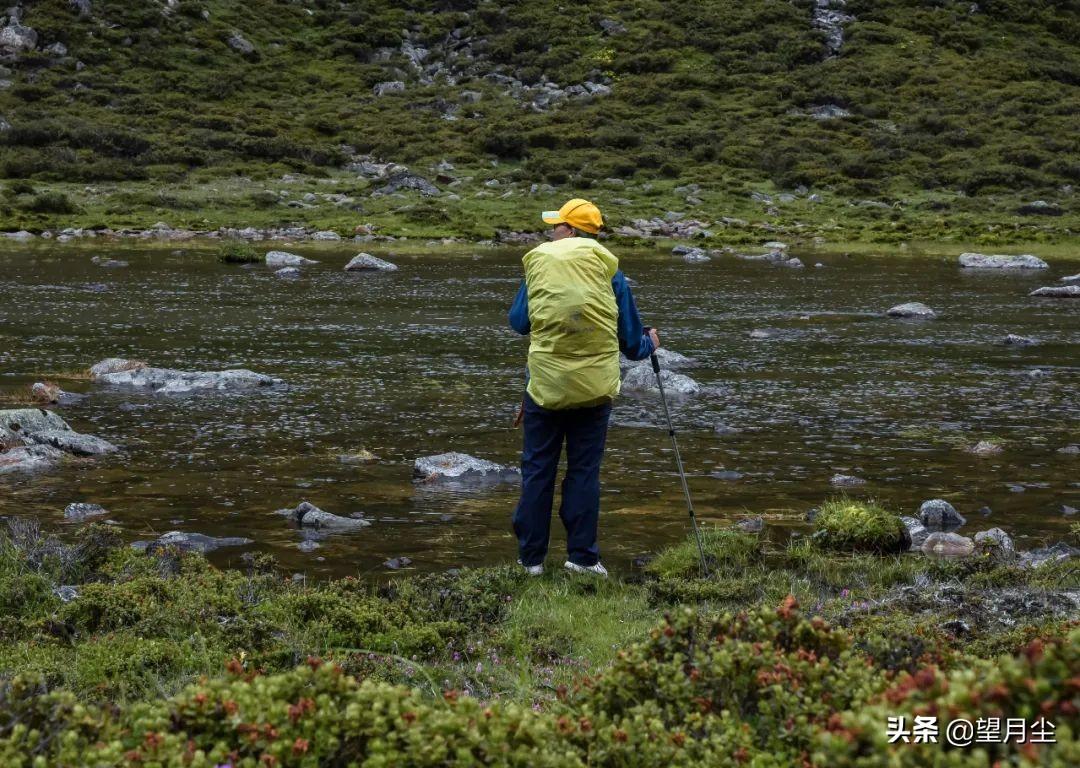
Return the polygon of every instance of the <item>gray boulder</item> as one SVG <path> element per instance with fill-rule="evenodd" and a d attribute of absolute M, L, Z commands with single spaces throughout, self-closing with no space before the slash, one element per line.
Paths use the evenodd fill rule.
<path fill-rule="evenodd" d="M 1050 563 L 1054 563 L 1080 556 L 1080 550 L 1059 541 L 1054 545 L 1020 553 L 1020 566 L 1027 568 L 1036 568 Z"/>
<path fill-rule="evenodd" d="M 911 550 L 920 550 L 923 544 L 930 534 L 930 532 L 918 519 L 908 516 L 902 516 L 900 519 L 907 529 L 909 537 L 911 540 Z"/>
<path fill-rule="evenodd" d="M 94 436 L 78 433 L 68 429 L 46 430 L 33 433 L 26 438 L 26 442 L 39 445 L 48 445 L 69 454 L 77 456 L 97 456 L 116 452 L 118 448 L 107 441 Z"/>
<path fill-rule="evenodd" d="M 418 458 L 414 462 L 413 477 L 414 481 L 427 483 L 450 482 L 483 482 L 487 483 L 516 482 L 520 481 L 520 471 L 515 467 L 499 464 L 457 452 L 449 452 L 442 454 Z"/>
<path fill-rule="evenodd" d="M 1002 339 L 1002 344 L 1009 346 L 1032 346 L 1038 344 L 1038 340 L 1034 338 L 1013 334 L 1008 334 Z"/>
<path fill-rule="evenodd" d="M 274 250 L 268 252 L 265 257 L 266 265 L 270 267 L 297 267 L 317 263 L 317 261 L 313 260 L 294 254 L 287 252 Z"/>
<path fill-rule="evenodd" d="M 133 542 L 131 546 L 137 550 L 151 552 L 168 547 L 174 548 L 184 551 L 195 551 L 205 554 L 226 547 L 244 546 L 253 543 L 252 539 L 241 537 L 215 537 L 202 534 L 177 531 L 171 531 L 164 534 L 155 540 Z"/>
<path fill-rule="evenodd" d="M 61 451 L 46 445 L 32 445 L 28 446 L 17 446 L 4 451 L 0 451 L 0 475 L 17 473 L 31 473 L 52 470 L 62 460 L 64 455 Z"/>
<path fill-rule="evenodd" d="M 276 270 L 274 274 L 279 278 L 286 279 L 293 279 L 298 278 L 302 275 L 300 269 L 296 267 L 283 267 L 283 268 Z"/>
<path fill-rule="evenodd" d="M 360 253 L 351 259 L 344 269 L 347 271 L 395 271 L 398 269 L 397 265 L 366 253 Z"/>
<path fill-rule="evenodd" d="M 283 385 L 282 380 L 245 369 L 234 369 L 207 372 L 179 370 L 151 367 L 139 362 L 111 358 L 91 367 L 91 374 L 94 381 L 112 386 L 151 390 L 155 394 L 185 394 L 195 392 L 253 391 Z M 102 370 L 108 371 L 103 373 L 95 372 Z"/>
<path fill-rule="evenodd" d="M 919 521 L 931 531 L 938 531 L 958 528 L 967 521 L 950 503 L 942 499 L 933 499 L 921 503 L 919 511 Z"/>
<path fill-rule="evenodd" d="M 978 442 L 967 450 L 976 456 L 987 457 L 998 455 L 1002 453 L 1003 449 L 999 444 L 986 440 Z"/>
<path fill-rule="evenodd" d="M 62 418 L 52 412 L 41 409 L 27 408 L 0 411 L 0 452 L 0 473 L 39 471 L 51 468 L 65 455 L 94 456 L 112 453 L 118 450 L 115 445 L 96 437 L 75 432 Z"/>
<path fill-rule="evenodd" d="M 0 51 L 10 54 L 32 51 L 37 47 L 38 35 L 36 31 L 28 26 L 23 26 L 17 19 L 12 19 L 7 26 L 0 29 Z"/>
<path fill-rule="evenodd" d="M 888 310 L 886 314 L 891 317 L 923 319 L 932 319 L 936 317 L 935 311 L 926 305 L 920 302 L 907 302 L 893 307 Z"/>
<path fill-rule="evenodd" d="M 977 532 L 973 537 L 975 549 L 981 553 L 1004 558 L 1011 558 L 1015 553 L 1013 541 L 1002 529 L 996 527 L 988 530 Z"/>
<path fill-rule="evenodd" d="M 108 511 L 100 505 L 88 503 L 74 503 L 67 505 L 64 511 L 65 519 L 75 522 L 82 522 L 90 519 L 107 515 Z"/>
<path fill-rule="evenodd" d="M 972 540 L 959 534 L 946 532 L 935 532 L 930 534 L 922 544 L 922 550 L 924 554 L 945 557 L 963 557 L 971 555 L 974 551 L 974 544 Z"/>
<path fill-rule="evenodd" d="M 372 196 L 383 196 L 406 190 L 414 190 L 425 196 L 431 197 L 440 195 L 440 190 L 428 180 L 418 175 L 405 171 L 400 171 L 390 175 L 383 186 L 372 192 Z"/>
<path fill-rule="evenodd" d="M 242 36 L 241 32 L 234 31 L 227 40 L 227 44 L 232 50 L 245 56 L 249 56 L 255 53 L 255 46 Z"/>
<path fill-rule="evenodd" d="M 398 80 L 392 81 L 385 81 L 377 83 L 372 90 L 374 96 L 379 97 L 392 93 L 397 93 L 405 91 L 405 82 Z"/>
<path fill-rule="evenodd" d="M 830 484 L 836 487 L 856 487 L 865 485 L 866 481 L 862 478 L 856 476 L 841 474 L 835 474 L 830 480 Z"/>
<path fill-rule="evenodd" d="M 1047 286 L 1036 289 L 1029 293 L 1029 296 L 1038 297 L 1063 298 L 1080 298 L 1080 284 L 1068 284 L 1063 286 Z"/>
<path fill-rule="evenodd" d="M 1078 274 L 1062 277 L 1060 281 L 1067 284 L 1080 284 L 1080 273 L 1076 273 Z"/>
<path fill-rule="evenodd" d="M 964 253 L 959 256 L 960 267 L 972 269 L 1047 269 L 1048 265 L 1045 261 L 1031 254 L 1015 255 L 991 255 L 976 253 Z"/>
<path fill-rule="evenodd" d="M 328 242 L 333 242 L 340 241 L 342 238 L 337 232 L 328 230 L 314 232 L 311 237 L 312 240 Z"/>
<path fill-rule="evenodd" d="M 299 527 L 322 530 L 342 532 L 359 530 L 370 526 L 371 522 L 362 518 L 343 517 L 327 512 L 304 500 L 295 509 L 280 509 L 275 513 L 287 517 L 291 522 Z"/>
<path fill-rule="evenodd" d="M 659 392 L 655 375 L 650 364 L 634 366 L 628 369 L 622 380 L 622 389 L 631 392 Z M 701 390 L 700 385 L 688 376 L 663 368 L 659 374 L 666 394 L 687 396 L 699 394 Z"/>

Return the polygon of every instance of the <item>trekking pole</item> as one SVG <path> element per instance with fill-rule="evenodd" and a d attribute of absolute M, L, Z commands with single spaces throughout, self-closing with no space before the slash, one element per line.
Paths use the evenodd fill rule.
<path fill-rule="evenodd" d="M 708 569 L 701 536 L 694 511 L 685 473 L 672 422 L 660 373 L 660 364 L 657 356 L 654 351 L 650 357 L 651 363 L 659 390 L 668 427 L 668 431 L 674 451 L 675 459 L 686 501 L 687 508 L 691 522 L 699 553 L 702 572 L 703 576 L 708 577 Z"/>

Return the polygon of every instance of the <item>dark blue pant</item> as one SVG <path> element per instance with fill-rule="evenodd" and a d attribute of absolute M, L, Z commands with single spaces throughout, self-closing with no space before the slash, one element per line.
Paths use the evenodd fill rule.
<path fill-rule="evenodd" d="M 513 527 L 519 543 L 519 557 L 524 566 L 540 565 L 547 554 L 556 474 L 565 438 L 567 458 L 567 470 L 562 485 L 562 500 L 559 514 L 567 533 L 569 561 L 579 565 L 590 566 L 598 563 L 599 473 L 604 450 L 611 405 L 559 410 L 543 409 L 526 394 L 524 406 L 521 498 L 513 516 Z"/>

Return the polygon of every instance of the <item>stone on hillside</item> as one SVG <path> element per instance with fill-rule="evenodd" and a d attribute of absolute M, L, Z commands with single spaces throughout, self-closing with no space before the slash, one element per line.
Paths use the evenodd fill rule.
<path fill-rule="evenodd" d="M 911 542 L 910 550 L 921 550 L 922 545 L 931 532 L 917 519 L 909 516 L 904 516 L 900 518 L 907 529 Z"/>
<path fill-rule="evenodd" d="M 94 366 L 91 370 L 93 381 L 107 385 L 151 390 L 155 394 L 183 394 L 195 392 L 224 391 L 248 391 L 278 386 L 284 383 L 279 379 L 244 369 L 232 369 L 220 371 L 186 371 L 153 367 L 134 361 L 124 361 L 114 357 Z M 110 372 L 95 373 L 95 370 L 105 370 Z"/>
<path fill-rule="evenodd" d="M 970 252 L 959 255 L 959 263 L 962 268 L 983 269 L 1047 269 L 1048 265 L 1045 261 L 1031 254 L 1015 255 L 990 255 Z"/>
<path fill-rule="evenodd" d="M 277 514 L 285 516 L 293 523 L 303 528 L 308 528 L 333 531 L 354 531 L 371 526 L 371 522 L 360 517 L 344 517 L 326 512 L 304 500 L 295 509 L 278 509 Z"/>
<path fill-rule="evenodd" d="M 436 186 L 426 179 L 418 175 L 405 171 L 401 171 L 392 174 L 387 179 L 386 184 L 371 193 L 374 196 L 383 196 L 406 190 L 418 191 L 421 195 L 430 197 L 439 195 L 440 191 Z"/>
<path fill-rule="evenodd" d="M 274 274 L 279 278 L 286 279 L 293 279 L 298 278 L 302 275 L 300 269 L 296 267 L 283 267 L 283 268 L 276 270 Z"/>
<path fill-rule="evenodd" d="M 339 241 L 343 238 L 335 231 L 326 230 L 315 232 L 311 237 L 312 240 L 321 241 L 326 241 L 330 242 Z"/>
<path fill-rule="evenodd" d="M 405 82 L 398 80 L 392 81 L 385 81 L 377 83 L 373 88 L 373 94 L 377 97 L 381 97 L 387 94 L 403 92 L 405 89 Z"/>
<path fill-rule="evenodd" d="M 418 458 L 414 462 L 413 477 L 415 481 L 428 483 L 447 482 L 482 482 L 486 483 L 515 482 L 520 481 L 520 472 L 517 468 L 481 459 L 460 452 L 449 452 L 442 454 Z"/>
<path fill-rule="evenodd" d="M 856 487 L 865 485 L 866 481 L 862 478 L 853 475 L 835 474 L 830 480 L 830 484 L 836 487 Z"/>
<path fill-rule="evenodd" d="M 811 107 L 807 112 L 807 115 L 816 120 L 827 120 L 851 117 L 852 113 L 848 110 L 836 104 L 825 104 Z"/>
<path fill-rule="evenodd" d="M 1029 293 L 1029 296 L 1039 297 L 1062 298 L 1080 298 L 1080 284 L 1068 284 L 1063 286 L 1051 286 L 1041 287 Z"/>
<path fill-rule="evenodd" d="M 344 269 L 347 271 L 395 271 L 398 269 L 397 265 L 366 253 L 360 253 L 351 259 Z"/>
<path fill-rule="evenodd" d="M 933 319 L 936 315 L 935 311 L 926 305 L 920 302 L 908 302 L 893 307 L 888 310 L 886 314 L 891 317 L 906 318 L 929 319 Z"/>
<path fill-rule="evenodd" d="M 202 534 L 177 531 L 171 531 L 164 534 L 155 540 L 133 542 L 131 546 L 135 549 L 151 553 L 164 548 L 174 548 L 184 551 L 195 551 L 205 554 L 226 547 L 244 546 L 253 543 L 252 539 L 241 537 L 215 537 Z"/>
<path fill-rule="evenodd" d="M 268 267 L 297 267 L 317 263 L 317 261 L 284 251 L 272 250 L 267 253 L 265 257 L 265 262 Z"/>
<path fill-rule="evenodd" d="M 67 55 L 68 51 L 67 47 L 63 43 L 58 41 L 44 48 L 44 52 L 57 58 L 61 58 Z"/>
<path fill-rule="evenodd" d="M 935 532 L 929 535 L 922 545 L 923 554 L 945 557 L 963 557 L 971 555 L 974 551 L 974 542 L 968 538 L 955 533 Z"/>
<path fill-rule="evenodd" d="M 963 525 L 967 521 L 950 503 L 942 499 L 934 499 L 922 502 L 919 511 L 919 521 L 931 531 L 938 531 L 957 528 Z"/>
<path fill-rule="evenodd" d="M 80 522 L 97 517 L 107 515 L 108 511 L 100 505 L 88 503 L 74 503 L 67 505 L 64 511 L 65 519 L 76 522 Z"/>
<path fill-rule="evenodd" d="M 1061 207 L 1056 204 L 1041 200 L 1037 200 L 1020 206 L 1016 211 L 1021 215 L 1038 215 L 1059 216 L 1063 214 Z"/>
<path fill-rule="evenodd" d="M 988 457 L 997 455 L 1003 453 L 1003 448 L 999 445 L 993 442 L 984 440 L 978 442 L 973 446 L 968 449 L 971 454 L 982 457 Z"/>
<path fill-rule="evenodd" d="M 238 31 L 234 31 L 227 40 L 228 47 L 244 56 L 249 56 L 255 53 L 255 46 L 250 42 Z"/>
<path fill-rule="evenodd" d="M 379 459 L 375 454 L 365 449 L 361 449 L 353 452 L 339 455 L 338 459 L 340 463 L 350 465 L 363 465 L 377 463 Z"/>
<path fill-rule="evenodd" d="M 603 33 L 610 36 L 614 36 L 623 34 L 627 31 L 625 25 L 621 22 L 612 19 L 604 18 L 599 21 L 598 23 Z"/>
<path fill-rule="evenodd" d="M 1034 338 L 1015 334 L 1007 334 L 1003 339 L 1001 343 L 1008 346 L 1032 346 L 1038 344 L 1038 340 Z"/>
<path fill-rule="evenodd" d="M 1015 553 L 1013 541 L 1002 529 L 996 527 L 988 530 L 977 532 L 973 537 L 975 549 L 981 553 L 994 555 L 999 557 L 1008 558 L 1012 557 Z"/>
<path fill-rule="evenodd" d="M 628 369 L 622 381 L 622 390 L 632 392 L 659 392 L 654 372 L 650 364 L 634 366 Z M 660 375 L 665 393 L 669 395 L 695 395 L 700 393 L 701 389 L 700 385 L 689 377 L 662 367 Z"/>
<path fill-rule="evenodd" d="M 12 128 L 11 124 L 2 116 L 0 116 L 0 134 L 11 130 Z"/>
<path fill-rule="evenodd" d="M 81 18 L 85 18 L 91 16 L 91 0 L 69 0 L 69 6 L 78 13 Z"/>
<path fill-rule="evenodd" d="M 1080 556 L 1080 550 L 1073 547 L 1063 542 L 1059 542 L 1054 545 L 1020 553 L 1020 566 L 1027 568 L 1036 568 L 1050 563 L 1054 563 Z"/>
<path fill-rule="evenodd" d="M 8 25 L 0 29 L 0 50 L 9 54 L 16 54 L 31 51 L 37 47 L 38 35 L 36 31 L 28 26 L 24 26 L 16 20 L 12 19 Z"/>

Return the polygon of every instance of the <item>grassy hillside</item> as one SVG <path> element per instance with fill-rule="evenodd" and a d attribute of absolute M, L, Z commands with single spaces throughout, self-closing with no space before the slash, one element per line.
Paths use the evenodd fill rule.
<path fill-rule="evenodd" d="M 533 184 L 549 184 L 533 193 L 554 198 L 590 191 L 629 218 L 674 209 L 712 221 L 726 214 L 784 227 L 838 225 L 850 235 L 889 239 L 941 235 L 951 223 L 968 228 L 966 237 L 1022 226 L 1026 240 L 1048 231 L 1059 235 L 1078 225 L 1072 185 L 1080 181 L 1080 3 L 1068 0 L 936 0 L 832 0 L 832 12 L 851 20 L 830 29 L 812 0 L 717 1 L 601 0 L 577 9 L 547 0 L 496 3 L 485 0 L 416 0 L 404 3 L 180 0 L 165 2 L 39 0 L 22 4 L 22 24 L 38 32 L 35 50 L 8 54 L 0 108 L 0 177 L 31 183 L 8 186 L 2 202 L 6 228 L 69 222 L 122 224 L 168 212 L 181 223 L 311 222 L 337 226 L 394 211 L 390 201 L 367 197 L 379 182 L 356 171 L 358 155 L 399 163 L 435 182 L 444 194 L 410 206 L 410 219 L 440 233 L 490 231 L 494 226 L 535 228 L 534 207 L 519 200 Z M 350 203 L 316 201 L 292 206 L 264 183 L 297 174 L 306 189 L 353 198 Z M 1017 210 L 1038 197 L 1057 206 L 1023 215 Z M 377 85 L 398 80 L 405 87 L 375 95 Z M 243 177 L 243 191 L 214 185 Z M 750 199 L 754 191 L 772 194 L 770 202 Z M 891 211 L 865 203 L 900 204 Z"/>

